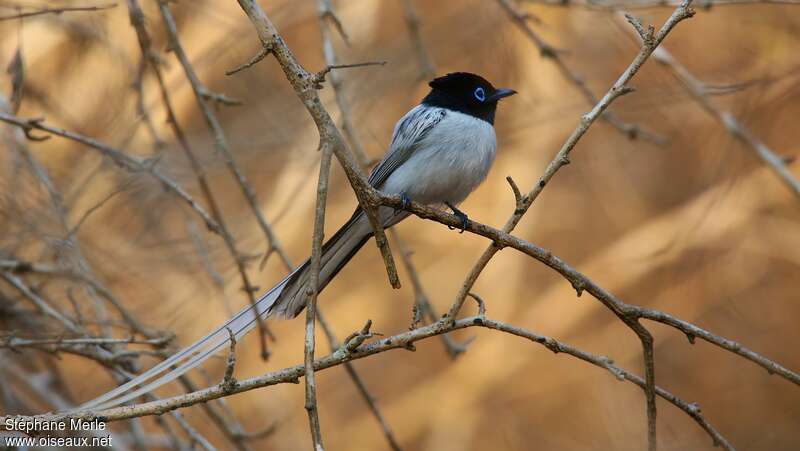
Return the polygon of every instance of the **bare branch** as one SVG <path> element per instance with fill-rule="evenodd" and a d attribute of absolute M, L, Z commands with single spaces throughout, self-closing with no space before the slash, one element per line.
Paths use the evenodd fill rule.
<path fill-rule="evenodd" d="M 483 317 L 475 316 L 458 320 L 449 325 L 439 322 L 363 345 L 350 352 L 340 349 L 314 362 L 314 370 L 318 371 L 394 349 L 406 349 L 415 342 L 434 336 L 456 330 L 477 327 L 493 329 L 523 338 L 545 347 L 555 353 L 566 354 L 610 372 L 616 379 L 629 381 L 643 389 L 646 385 L 640 377 L 614 365 L 610 358 L 591 354 L 549 337 L 540 335 L 528 330 Z M 14 416 L 23 420 L 56 421 L 74 418 L 113 421 L 150 415 L 161 414 L 228 395 L 220 386 L 214 386 L 201 390 L 158 401 L 98 411 L 75 411 L 63 413 L 32 416 Z M 256 377 L 240 381 L 233 393 L 239 393 L 263 387 L 286 383 L 295 383 L 304 375 L 305 365 L 296 365 Z M 656 387 L 656 394 L 690 415 L 713 439 L 727 450 L 734 450 L 724 437 L 705 420 L 696 404 L 689 404 L 661 387 Z M 4 421 L 6 417 L 0 417 Z"/>
<path fill-rule="evenodd" d="M 539 50 L 541 57 L 552 62 L 566 80 L 576 87 L 591 106 L 597 104 L 599 100 L 586 83 L 585 79 L 570 68 L 562 58 L 557 50 L 543 39 L 531 26 L 528 22 L 526 14 L 519 9 L 514 0 L 497 0 L 512 20 L 520 29 L 536 46 Z M 613 113 L 605 110 L 601 115 L 602 119 L 612 125 L 629 138 L 634 139 L 641 138 L 660 145 L 666 143 L 666 139 L 635 124 L 626 123 Z"/>
<path fill-rule="evenodd" d="M 436 73 L 435 68 L 429 56 L 421 36 L 420 27 L 420 22 L 419 17 L 415 10 L 412 0 L 401 0 L 403 7 L 406 24 L 415 52 L 416 52 L 420 71 L 420 79 L 427 79 L 433 77 Z"/>
<path fill-rule="evenodd" d="M 271 51 L 268 47 L 262 46 L 258 53 L 252 58 L 247 62 L 233 69 L 226 71 L 224 75 L 230 76 L 249 68 L 256 64 L 265 58 Z"/>
<path fill-rule="evenodd" d="M 287 79 L 313 119 L 318 130 L 321 143 L 330 143 L 333 153 L 343 168 L 353 189 L 373 228 L 376 242 L 381 252 L 390 282 L 393 287 L 398 288 L 400 284 L 393 258 L 383 228 L 374 210 L 374 196 L 368 197 L 373 192 L 362 172 L 348 151 L 341 134 L 321 102 L 314 83 L 314 76 L 301 66 L 272 23 L 255 0 L 237 0 L 239 4 L 252 23 L 264 47 L 271 48 Z"/>
<path fill-rule="evenodd" d="M 315 451 L 324 451 L 321 432 L 316 393 L 316 379 L 314 373 L 315 334 L 316 306 L 319 290 L 319 285 L 326 204 L 332 156 L 332 147 L 331 143 L 321 142 L 322 156 L 318 182 L 315 215 L 312 242 L 310 286 L 307 291 L 304 364 L 305 388 L 305 408 L 308 414 L 312 440 Z"/>
<path fill-rule="evenodd" d="M 268 248 L 267 253 L 274 249 L 282 259 L 285 265 L 288 260 L 288 256 L 277 241 L 271 226 L 264 217 L 254 190 L 247 180 L 233 157 L 223 130 L 216 116 L 205 99 L 209 96 L 209 90 L 203 86 L 188 58 L 180 42 L 175 22 L 169 7 L 163 0 L 159 4 L 170 41 L 170 47 L 180 62 L 195 94 L 196 100 L 206 122 L 209 130 L 213 137 L 216 151 L 221 156 L 240 187 L 266 239 Z M 287 269 L 291 268 L 287 264 Z"/>
<path fill-rule="evenodd" d="M 710 98 L 702 82 L 695 77 L 689 70 L 673 57 L 669 51 L 662 46 L 654 49 L 653 56 L 654 60 L 668 68 L 673 75 L 680 80 L 693 99 L 708 113 L 723 125 L 734 138 L 752 150 L 796 196 L 800 197 L 800 182 L 788 167 L 786 159 L 775 152 L 761 141 L 730 112 L 726 111 Z"/>
<path fill-rule="evenodd" d="M 118 166 L 130 172 L 135 173 L 139 172 L 146 173 L 154 177 L 167 189 L 182 199 L 201 216 L 208 229 L 216 233 L 220 233 L 220 227 L 194 198 L 176 182 L 159 171 L 154 167 L 157 162 L 150 160 L 145 160 L 129 155 L 93 139 L 73 132 L 44 124 L 42 119 L 24 119 L 0 112 L 0 121 L 15 125 L 25 130 L 39 130 L 75 141 L 100 151 L 103 155 L 108 157 Z"/>
<path fill-rule="evenodd" d="M 11 15 L 4 16 L 0 16 L 0 21 L 17 19 L 36 16 L 40 15 L 51 14 L 59 15 L 66 12 L 84 12 L 99 11 L 114 8 L 118 5 L 115 4 L 106 4 L 108 5 L 86 6 L 60 7 L 54 8 L 45 8 L 33 11 L 23 12 Z"/>

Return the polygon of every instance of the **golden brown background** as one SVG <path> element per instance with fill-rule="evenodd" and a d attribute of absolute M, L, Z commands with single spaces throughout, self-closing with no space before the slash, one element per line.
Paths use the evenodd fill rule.
<path fill-rule="evenodd" d="M 615 102 L 612 112 L 670 139 L 666 146 L 628 139 L 604 121 L 594 125 L 514 233 L 547 248 L 627 302 L 659 309 L 744 344 L 794 370 L 800 369 L 797 280 L 800 273 L 800 202 L 744 147 L 693 102 L 679 82 L 653 60 L 633 79 L 637 91 Z M 618 382 L 610 373 L 511 336 L 472 328 L 454 335 L 459 340 L 476 337 L 466 353 L 453 362 L 436 338 L 417 344 L 417 352 L 393 351 L 355 362 L 405 450 L 639 450 L 646 442 L 643 393 L 632 384 Z M 126 174 L 91 149 L 60 138 L 28 145 L 51 175 L 68 208 L 71 224 L 112 192 L 122 190 L 87 219 L 76 236 L 94 271 L 146 325 L 175 331 L 185 345 L 216 326 L 245 303 L 238 274 L 219 237 L 205 231 L 192 211 L 147 176 Z M 205 85 L 245 103 L 217 110 L 236 159 L 255 188 L 264 211 L 295 263 L 309 254 L 319 152 L 315 127 L 272 58 L 231 77 L 223 73 L 249 59 L 259 48 L 254 31 L 235 1 L 183 1 L 172 5 L 183 44 Z M 510 174 L 524 190 L 533 185 L 589 105 L 512 23 L 496 1 L 415 1 L 424 43 L 439 74 L 459 70 L 473 71 L 520 92 L 500 105 L 496 123 L 499 153 L 488 181 L 462 205 L 472 219 L 499 227 L 514 210 L 513 197 L 504 178 Z M 141 156 L 154 154 L 154 144 L 137 114 L 133 83 L 141 54 L 123 1 L 115 9 L 0 22 L 0 61 L 7 64 L 20 44 L 25 62 L 25 95 L 20 117 L 38 117 Z M 800 152 L 800 5 L 734 5 L 703 9 L 669 35 L 664 45 L 698 77 L 712 85 L 745 85 L 715 99 L 783 156 Z M 739 357 L 659 325 L 649 325 L 655 336 L 657 383 L 686 400 L 699 403 L 707 419 L 740 450 L 800 450 L 800 389 Z M 352 45 L 333 37 L 341 61 L 388 60 L 388 65 L 340 71 L 359 137 L 371 157 L 382 156 L 396 120 L 427 92 L 398 0 L 348 0 L 335 3 Z M 578 299 L 569 283 L 543 265 L 506 249 L 484 271 L 473 290 L 486 298 L 489 315 L 613 358 L 622 367 L 641 373 L 640 347 L 635 336 L 588 294 Z M 526 8 L 543 22 L 534 26 L 598 95 L 608 88 L 636 54 L 637 46 L 612 12 L 536 5 Z M 413 297 L 410 281 L 401 267 L 402 290 L 390 289 L 377 248 L 370 242 L 321 296 L 321 306 L 342 338 L 371 318 L 377 331 L 392 335 L 409 327 Z M 4 126 L 0 164 L 0 249 L 23 259 L 53 261 L 61 231 L 44 192 L 10 144 L 11 128 Z M 241 251 L 257 255 L 265 249 L 264 239 L 239 190 L 218 157 L 179 63 L 165 48 L 163 24 L 153 1 L 142 1 L 180 121 L 202 159 Z M 398 226 L 433 304 L 444 312 L 487 240 L 414 218 Z M 388 448 L 377 424 L 341 367 L 318 374 L 322 433 L 330 450 L 379 450 Z M 256 449 L 307 449 L 310 444 L 301 383 L 259 389 L 227 399 L 247 429 L 256 430 L 278 421 L 277 431 L 251 445 Z M 30 349 L 21 354 L 4 351 L 2 359 L 24 365 L 31 373 L 60 371 L 67 386 L 62 392 L 77 404 L 110 389 L 113 381 L 99 365 L 64 353 L 59 359 Z M 324 68 L 315 1 L 260 2 L 301 62 L 309 71 Z M 302 320 L 270 323 L 278 338 L 270 361 L 259 360 L 257 342 L 251 336 L 238 347 L 237 378 L 248 377 L 302 362 Z M 145 78 L 145 102 L 165 143 L 159 166 L 199 198 L 195 177 L 169 131 L 154 80 Z M 659 445 L 662 450 L 712 449 L 711 440 L 686 414 L 659 399 Z M 355 197 L 335 162 L 326 228 L 331 235 L 354 209 Z M 264 289 L 283 277 L 285 271 L 274 256 L 263 270 L 251 263 L 250 276 Z M 183 412 L 221 450 L 230 446 L 196 406 Z M 190 230 L 199 230 L 214 269 L 224 278 L 224 290 L 214 284 Z M 635 10 L 643 21 L 660 25 L 672 8 Z M 60 305 L 68 305 L 63 282 L 41 287 Z M 331 113 L 339 116 L 329 85 L 321 93 Z M 5 284 L 1 302 L 24 302 Z M 225 364 L 218 358 L 209 365 L 215 381 Z M 10 79 L 2 74 L 3 95 L 9 95 Z M 329 351 L 320 334 L 318 356 Z M 15 330 L 15 322 L 2 321 L 3 331 Z M 32 403 L 44 412 L 53 406 Z"/>

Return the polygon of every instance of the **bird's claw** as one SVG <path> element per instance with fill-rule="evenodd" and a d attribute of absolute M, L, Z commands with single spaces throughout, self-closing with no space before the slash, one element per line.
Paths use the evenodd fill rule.
<path fill-rule="evenodd" d="M 452 210 L 454 215 L 461 221 L 460 233 L 464 233 L 468 225 L 469 221 L 468 215 L 454 206 L 448 202 L 446 205 Z M 451 230 L 455 229 L 455 227 L 447 226 Z"/>
<path fill-rule="evenodd" d="M 399 210 L 404 210 L 408 208 L 411 204 L 411 200 L 405 193 L 401 193 L 401 207 L 400 209 L 394 208 L 396 214 Z"/>
<path fill-rule="evenodd" d="M 410 205 L 411 203 L 411 199 L 404 193 L 402 194 L 401 195 L 401 206 L 403 209 L 407 209 Z"/>

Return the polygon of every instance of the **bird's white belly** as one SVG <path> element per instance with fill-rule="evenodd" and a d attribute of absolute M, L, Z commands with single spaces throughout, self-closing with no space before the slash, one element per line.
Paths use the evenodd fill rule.
<path fill-rule="evenodd" d="M 404 194 L 415 201 L 427 204 L 432 204 L 448 202 L 454 204 L 460 203 L 485 179 L 495 158 L 496 140 L 492 125 L 484 121 L 462 113 L 448 111 L 447 116 L 432 129 L 423 139 L 416 151 L 388 177 L 382 188 L 387 194 Z"/>

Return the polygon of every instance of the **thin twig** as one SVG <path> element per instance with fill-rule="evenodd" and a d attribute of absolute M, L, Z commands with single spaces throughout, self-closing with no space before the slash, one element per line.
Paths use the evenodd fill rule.
<path fill-rule="evenodd" d="M 580 7 L 592 10 L 611 11 L 656 8 L 673 8 L 680 5 L 680 0 L 641 0 L 627 1 L 591 0 L 524 0 L 526 3 L 562 7 Z M 712 7 L 719 6 L 754 5 L 762 4 L 771 5 L 800 5 L 800 1 L 796 0 L 701 0 L 696 3 L 696 7 L 709 11 Z"/>
<path fill-rule="evenodd" d="M 401 0 L 404 11 L 404 18 L 417 58 L 420 72 L 418 77 L 422 80 L 429 79 L 435 75 L 435 68 L 427 51 L 422 39 L 420 29 L 420 22 L 419 17 L 411 0 Z"/>
<path fill-rule="evenodd" d="M 123 152 L 89 137 L 84 136 L 80 134 L 44 124 L 42 118 L 25 119 L 0 112 L 0 121 L 15 125 L 30 133 L 31 130 L 37 130 L 44 131 L 52 135 L 60 136 L 80 143 L 97 150 L 103 155 L 108 157 L 118 166 L 132 173 L 146 173 L 157 179 L 166 189 L 172 192 L 186 202 L 203 220 L 207 228 L 216 233 L 220 233 L 220 227 L 194 198 L 176 182 L 156 169 L 154 161 L 128 155 Z"/>
<path fill-rule="evenodd" d="M 40 15 L 51 14 L 59 15 L 66 12 L 84 12 L 99 11 L 114 8 L 118 5 L 115 4 L 107 4 L 109 5 L 87 6 L 61 7 L 53 8 L 45 8 L 33 11 L 23 12 L 11 15 L 4 16 L 0 16 L 0 21 L 10 20 L 36 16 Z"/>
<path fill-rule="evenodd" d="M 415 300 L 414 307 L 415 312 L 412 321 L 412 329 L 417 327 L 422 315 L 427 316 L 430 322 L 437 322 L 441 317 L 431 303 L 426 293 L 419 275 L 415 267 L 411 258 L 411 252 L 405 245 L 396 229 L 391 229 L 390 232 L 397 248 L 412 284 L 414 291 Z M 441 339 L 446 351 L 451 358 L 454 359 L 467 350 L 467 343 L 459 343 L 446 334 L 442 334 Z"/>
<path fill-rule="evenodd" d="M 362 167 L 367 167 L 370 160 L 359 140 L 352 120 L 350 106 L 344 94 L 342 80 L 338 73 L 335 71 L 330 74 L 330 82 L 333 89 L 337 105 L 340 109 L 342 128 L 348 138 L 357 160 Z M 329 0 L 317 0 L 318 14 L 322 39 L 323 56 L 328 67 L 338 66 L 339 62 L 331 37 L 331 27 L 326 19 L 330 18 L 336 28 L 342 36 L 346 36 L 342 24 Z"/>
<path fill-rule="evenodd" d="M 314 370 L 315 336 L 316 306 L 319 290 L 319 286 L 326 205 L 332 156 L 332 146 L 328 143 L 322 143 L 320 170 L 318 182 L 314 225 L 312 240 L 310 286 L 307 290 L 306 317 L 304 351 L 305 401 L 305 408 L 308 414 L 312 440 L 315 451 L 324 451 L 321 431 L 316 392 L 316 381 Z"/>
<path fill-rule="evenodd" d="M 267 253 L 276 252 L 281 258 L 287 269 L 291 269 L 288 263 L 288 256 L 277 240 L 271 226 L 262 213 L 255 191 L 247 180 L 233 156 L 223 129 L 213 110 L 207 103 L 210 91 L 203 85 L 190 62 L 181 44 L 174 19 L 168 4 L 160 0 L 159 3 L 160 9 L 170 41 L 170 48 L 176 55 L 182 66 L 195 94 L 196 100 L 210 132 L 214 139 L 215 150 L 220 155 L 239 186 L 265 237 L 267 244 Z M 219 100 L 219 96 L 215 95 L 214 99 Z"/>
<path fill-rule="evenodd" d="M 497 0 L 512 20 L 538 49 L 541 57 L 553 63 L 564 78 L 578 89 L 590 106 L 596 104 L 600 101 L 587 84 L 584 77 L 572 70 L 563 59 L 557 49 L 546 42 L 533 28 L 530 24 L 526 14 L 522 12 L 513 0 Z M 630 139 L 642 138 L 659 145 L 666 143 L 666 139 L 636 124 L 626 123 L 611 111 L 603 111 L 601 118 L 613 126 Z"/>
<path fill-rule="evenodd" d="M 330 72 L 332 68 L 343 67 L 339 62 L 332 40 L 332 31 L 329 22 L 333 22 L 333 26 L 347 43 L 348 38 L 343 25 L 336 12 L 330 0 L 317 0 L 318 18 L 321 32 L 323 53 L 327 67 L 321 74 Z M 342 78 L 336 70 L 330 73 L 330 80 L 341 115 L 341 120 L 344 131 L 359 163 L 363 169 L 367 170 L 371 160 L 363 149 L 352 120 L 350 107 L 344 94 Z M 379 409 L 374 397 L 364 381 L 351 363 L 347 362 L 344 367 L 348 375 L 355 385 L 378 422 L 390 447 L 394 451 L 400 451 L 400 447 L 391 428 Z M 327 323 L 321 310 L 317 307 L 316 316 L 330 344 L 332 351 L 340 346 L 331 326 Z"/>
<path fill-rule="evenodd" d="M 679 22 L 691 17 L 694 13 L 691 7 L 691 0 L 684 0 L 669 17 L 652 40 L 644 42 L 633 61 L 590 112 L 583 115 L 575 129 L 550 163 L 536 185 L 527 193 L 522 204 L 517 206 L 514 213 L 506 223 L 503 229 L 506 233 L 512 231 L 550 180 L 560 168 L 569 163 L 569 154 L 589 128 L 607 109 L 614 100 L 631 91 L 628 84 L 656 48 Z M 636 333 L 642 344 L 647 386 L 646 392 L 647 404 L 648 448 L 652 451 L 657 447 L 656 433 L 655 376 L 652 346 L 652 338 L 647 330 L 638 323 L 638 318 L 632 317 L 622 310 L 622 306 L 608 298 L 602 299 L 598 297 L 604 305 L 617 315 L 624 323 Z M 456 317 L 476 280 L 491 259 L 500 248 L 496 242 L 487 248 L 473 267 L 462 286 L 450 310 L 445 317 L 445 322 L 452 322 Z M 584 289 L 583 285 L 572 283 L 579 295 Z M 500 0 L 503 5 L 509 0 Z"/>
<path fill-rule="evenodd" d="M 441 334 L 473 327 L 489 328 L 524 338 L 545 347 L 555 353 L 568 355 L 608 371 L 618 380 L 629 381 L 643 389 L 647 385 L 641 378 L 615 365 L 610 358 L 589 353 L 567 344 L 522 328 L 480 316 L 474 316 L 457 320 L 448 326 L 440 322 L 388 337 L 347 350 L 341 348 L 334 352 L 314 362 L 314 370 L 318 371 L 340 365 L 344 362 L 351 361 L 395 349 L 407 349 L 416 342 Z M 190 393 L 158 401 L 97 411 L 74 411 L 62 413 L 31 416 L 14 416 L 22 421 L 62 421 L 66 419 L 89 419 L 100 418 L 108 422 L 150 415 L 157 415 L 229 395 L 217 385 Z M 239 393 L 263 387 L 286 383 L 296 383 L 305 373 L 305 365 L 296 365 L 248 379 L 240 381 L 233 393 Z M 660 387 L 656 387 L 657 395 L 690 415 L 713 439 L 727 450 L 733 450 L 729 443 L 703 416 L 696 404 L 689 403 Z M 6 417 L 0 417 L 0 421 L 4 421 Z"/>
<path fill-rule="evenodd" d="M 400 288 L 400 283 L 393 257 L 382 225 L 373 206 L 375 198 L 368 198 L 371 189 L 360 168 L 349 153 L 341 134 L 327 111 L 322 104 L 317 91 L 314 75 L 301 66 L 275 27 L 255 0 L 237 0 L 239 4 L 255 28 L 263 47 L 272 49 L 272 53 L 280 65 L 288 81 L 314 121 L 320 136 L 320 142 L 330 144 L 334 155 L 342 166 L 355 193 L 361 207 L 365 212 L 373 229 L 375 241 L 381 252 L 390 283 L 395 288 Z"/>
<path fill-rule="evenodd" d="M 757 137 L 729 111 L 723 110 L 707 93 L 703 83 L 698 79 L 665 48 L 661 45 L 653 53 L 653 59 L 669 69 L 674 76 L 678 78 L 695 101 L 708 113 L 722 124 L 731 135 L 747 147 L 771 169 L 775 174 L 796 196 L 800 197 L 800 182 L 788 167 L 785 158 L 773 151 Z"/>
<path fill-rule="evenodd" d="M 378 422 L 387 441 L 390 447 L 394 451 L 401 451 L 401 448 L 390 425 L 383 415 L 378 406 L 377 401 L 367 386 L 365 381 L 357 371 L 352 362 L 346 361 L 343 364 L 348 375 L 354 383 L 357 389 L 366 403 L 371 412 Z M 331 352 L 334 352 L 342 346 L 333 332 L 332 328 L 321 311 L 318 307 L 316 317 L 326 335 L 330 346 Z"/>

